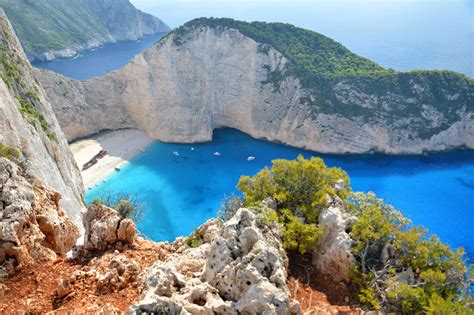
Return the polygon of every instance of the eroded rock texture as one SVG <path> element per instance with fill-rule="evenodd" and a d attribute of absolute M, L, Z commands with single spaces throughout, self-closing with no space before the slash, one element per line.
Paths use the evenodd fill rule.
<path fill-rule="evenodd" d="M 130 218 L 122 218 L 117 211 L 100 204 L 90 204 L 84 216 L 83 221 L 85 229 L 84 241 L 83 248 L 88 252 L 102 251 L 115 247 L 121 248 L 122 245 L 131 245 L 135 239 L 136 231 L 135 223 Z"/>
<path fill-rule="evenodd" d="M 61 195 L 37 180 L 27 179 L 16 164 L 4 158 L 0 158 L 0 263 L 4 266 L 7 273 L 11 274 L 29 264 L 55 260 L 57 254 L 63 255 L 72 248 L 79 236 L 79 230 L 64 213 L 59 205 Z"/>
<path fill-rule="evenodd" d="M 161 312 L 168 314 L 290 314 L 290 296 L 286 283 L 287 254 L 282 250 L 279 238 L 262 223 L 257 216 L 247 209 L 240 209 L 233 218 L 219 226 L 219 221 L 208 221 L 200 230 L 202 240 L 210 240 L 195 248 L 184 247 L 162 261 L 157 261 L 146 274 L 144 294 L 141 301 L 132 307 L 128 313 L 133 314 L 141 314 L 141 312 Z"/>

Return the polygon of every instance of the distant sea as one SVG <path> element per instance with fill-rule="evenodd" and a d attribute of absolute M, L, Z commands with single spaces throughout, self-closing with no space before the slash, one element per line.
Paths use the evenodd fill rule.
<path fill-rule="evenodd" d="M 461 72 L 474 79 L 474 17 L 473 0 L 316 0 L 236 0 L 208 1 L 180 0 L 175 1 L 131 0 L 140 8 L 159 17 L 174 28 L 196 17 L 228 17 L 248 21 L 284 22 L 316 31 L 341 43 L 354 52 L 387 67 L 402 71 L 417 69 L 446 69 Z M 156 35 L 137 42 L 128 42 L 108 45 L 95 51 L 82 53 L 79 58 L 34 64 L 35 66 L 52 70 L 80 80 L 100 75 L 121 68 L 137 54 L 151 46 L 162 35 Z"/>
<path fill-rule="evenodd" d="M 289 23 L 321 33 L 341 43 L 354 52 L 378 63 L 382 66 L 402 71 L 414 69 L 446 69 L 458 71 L 474 78 L 474 0 L 290 0 L 179 0 L 175 1 L 131 0 L 140 8 L 161 18 L 172 27 L 176 27 L 196 17 L 229 17 L 246 21 L 282 22 Z"/>

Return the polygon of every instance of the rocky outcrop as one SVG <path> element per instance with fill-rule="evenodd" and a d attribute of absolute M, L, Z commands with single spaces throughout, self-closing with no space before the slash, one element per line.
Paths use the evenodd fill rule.
<path fill-rule="evenodd" d="M 279 239 L 257 216 L 247 209 L 240 209 L 231 219 L 219 227 L 219 221 L 208 221 L 199 231 L 201 240 L 211 240 L 195 248 L 190 248 L 184 245 L 163 261 L 157 261 L 146 274 L 144 292 L 141 301 L 129 310 L 128 314 L 140 314 L 144 312 L 153 312 L 174 314 L 290 314 L 290 296 L 286 283 L 287 258 Z"/>
<path fill-rule="evenodd" d="M 30 184 L 31 179 L 27 179 L 18 167 L 12 162 L 4 158 L 0 158 L 0 250 L 0 263 L 9 275 L 29 264 L 56 260 L 56 254 L 63 255 L 72 248 L 79 236 L 79 230 L 65 215 L 59 205 L 60 194 L 38 181 Z"/>
<path fill-rule="evenodd" d="M 385 91 L 370 92 L 365 81 L 344 79 L 324 84 L 327 99 L 316 99 L 314 92 L 304 88 L 298 78 L 284 74 L 291 62 L 280 52 L 262 44 L 234 29 L 226 27 L 199 26 L 174 32 L 162 39 L 153 47 L 138 56 L 122 69 L 102 77 L 83 81 L 76 81 L 51 72 L 38 70 L 37 75 L 50 96 L 57 116 L 69 140 L 90 135 L 105 129 L 136 128 L 145 131 L 153 138 L 168 142 L 198 142 L 211 140 L 214 129 L 224 127 L 236 128 L 254 137 L 326 153 L 360 153 L 375 151 L 397 154 L 417 154 L 426 151 L 439 151 L 463 146 L 474 148 L 474 121 L 472 103 L 459 104 L 460 94 L 465 99 L 473 99 L 473 86 L 461 81 L 458 91 L 444 91 L 442 99 L 446 106 L 430 103 L 431 84 L 421 80 L 402 78 L 410 91 L 410 96 L 399 91 Z M 271 80 L 275 73 L 283 76 L 277 87 Z M 361 111 L 371 114 L 372 119 L 356 114 Z M 438 107 L 451 108 L 448 114 L 440 112 Z M 417 114 L 412 114 L 409 108 L 416 108 Z M 325 105 L 332 110 L 322 110 Z"/>
<path fill-rule="evenodd" d="M 136 40 L 157 33 L 169 32 L 170 28 L 161 20 L 137 9 L 127 0 L 78 0 L 71 2 L 67 2 L 55 0 L 43 0 L 38 2 L 20 1 L 12 5 L 10 0 L 0 0 L 0 5 L 6 12 L 9 17 L 28 56 L 31 61 L 49 61 L 58 58 L 67 58 L 75 56 L 81 51 L 96 48 L 108 43 L 113 43 L 121 41 Z M 21 18 L 27 15 L 28 19 Z"/>
<path fill-rule="evenodd" d="M 37 178 L 60 193 L 62 197 L 60 201 L 60 205 L 77 226 L 81 227 L 81 211 L 85 210 L 81 197 L 84 193 L 81 176 L 70 151 L 66 140 L 43 90 L 33 75 L 33 71 L 3 11 L 0 8 L 0 48 L 2 55 L 0 66 L 0 143 L 16 149 L 21 152 L 24 163 L 25 171 Z"/>
<path fill-rule="evenodd" d="M 312 251 L 312 260 L 313 264 L 320 273 L 328 276 L 337 282 L 342 281 L 349 282 L 349 272 L 355 263 L 355 259 L 351 252 L 352 240 L 349 234 L 350 229 L 356 218 L 349 214 L 343 202 L 339 199 L 335 199 L 330 202 L 328 207 L 322 211 L 319 217 L 319 226 L 324 229 L 324 233 L 319 240 L 317 248 Z"/>
<path fill-rule="evenodd" d="M 93 203 L 89 205 L 87 212 L 84 215 L 83 220 L 85 231 L 83 248 L 88 252 L 104 251 L 111 248 L 117 248 L 121 249 L 123 245 L 132 245 L 135 238 L 136 232 L 135 223 L 130 219 L 121 217 L 116 210 L 107 207 L 101 204 L 95 204 Z"/>

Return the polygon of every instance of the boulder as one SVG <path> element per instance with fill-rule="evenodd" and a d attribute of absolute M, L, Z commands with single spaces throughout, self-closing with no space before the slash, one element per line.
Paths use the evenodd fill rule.
<path fill-rule="evenodd" d="M 165 261 L 157 261 L 148 271 L 145 276 L 144 292 L 141 300 L 129 309 L 128 314 L 140 314 L 144 312 L 154 312 L 172 314 L 290 314 L 290 296 L 286 283 L 287 269 L 287 258 L 278 236 L 265 226 L 259 217 L 247 209 L 240 209 L 230 220 L 224 223 L 218 220 L 208 221 L 200 231 L 203 244 L 195 248 L 178 249 L 175 254 L 168 256 Z"/>
<path fill-rule="evenodd" d="M 312 258 L 313 264 L 320 273 L 328 275 L 336 282 L 342 281 L 349 282 L 349 271 L 355 263 L 355 259 L 351 252 L 352 240 L 348 231 L 356 218 L 349 214 L 343 202 L 339 198 L 331 200 L 327 208 L 320 213 L 319 220 L 320 226 L 325 229 L 324 233 L 318 241 L 318 247 L 312 253 Z"/>
<path fill-rule="evenodd" d="M 59 205 L 61 195 L 37 180 L 28 176 L 13 162 L 4 158 L 0 158 L 0 262 L 4 267 L 6 273 L 11 274 L 29 264 L 55 260 L 58 254 L 62 255 L 71 249 L 79 236 L 79 230 L 65 214 Z"/>
<path fill-rule="evenodd" d="M 134 222 L 130 219 L 121 217 L 117 211 L 98 203 L 96 204 L 93 203 L 89 205 L 88 209 L 83 218 L 85 230 L 83 250 L 84 249 L 91 252 L 98 251 L 104 251 L 110 248 L 120 247 L 124 244 L 132 244 L 136 234 L 136 227 Z"/>

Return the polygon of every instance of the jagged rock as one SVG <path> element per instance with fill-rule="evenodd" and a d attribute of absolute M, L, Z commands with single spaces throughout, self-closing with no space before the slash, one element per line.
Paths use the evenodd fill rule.
<path fill-rule="evenodd" d="M 59 206 L 60 195 L 50 188 L 45 186 L 39 181 L 25 177 L 17 165 L 11 161 L 4 158 L 0 158 L 0 239 L 0 261 L 5 266 L 7 273 L 11 274 L 16 270 L 31 263 L 55 260 L 57 254 L 64 254 L 72 248 L 79 235 L 79 230 L 63 212 Z"/>
<path fill-rule="evenodd" d="M 142 269 L 140 267 L 134 260 L 127 260 L 126 257 L 115 252 L 111 259 L 109 264 L 106 269 L 102 274 L 97 274 L 97 288 L 99 292 L 103 294 L 106 293 L 119 291 L 124 288 L 128 285 L 137 281 Z"/>
<path fill-rule="evenodd" d="M 62 198 L 59 202 L 62 208 L 79 229 L 82 229 L 81 218 L 81 212 L 85 210 L 81 197 L 84 193 L 81 175 L 59 124 L 43 89 L 33 75 L 33 70 L 27 59 L 11 25 L 5 15 L 4 11 L 0 7 L 0 35 L 2 62 L 15 64 L 15 77 L 1 76 L 5 79 L 0 78 L 0 143 L 16 149 L 22 153 L 25 169 L 30 174 L 61 194 Z M 41 127 L 39 122 L 30 123 L 31 118 L 26 118 L 20 111 L 20 98 L 24 103 L 28 94 L 35 111 L 42 117 Z"/>
<path fill-rule="evenodd" d="M 205 242 L 197 248 L 188 248 L 182 252 L 171 255 L 164 261 L 158 261 L 148 271 L 145 278 L 145 290 L 141 301 L 129 309 L 128 314 L 139 314 L 143 312 L 163 312 L 170 314 L 290 314 L 290 296 L 286 283 L 287 258 L 279 238 L 263 224 L 260 224 L 259 217 L 247 209 L 240 209 L 231 219 L 223 224 L 216 220 L 206 222 L 206 229 L 200 229 L 202 240 L 210 238 L 211 242 Z"/>
<path fill-rule="evenodd" d="M 73 287 L 68 279 L 61 278 L 58 282 L 58 286 L 57 286 L 55 294 L 56 298 L 61 299 L 62 299 L 71 293 L 73 289 Z"/>
<path fill-rule="evenodd" d="M 121 218 L 117 211 L 113 209 L 100 204 L 90 204 L 87 211 L 84 215 L 83 220 L 85 231 L 83 248 L 88 251 L 103 251 L 111 247 L 120 246 L 124 243 L 132 244 L 136 234 L 136 228 L 134 222 L 128 218 L 126 219 Z"/>
<path fill-rule="evenodd" d="M 355 220 L 353 216 L 349 215 L 343 203 L 340 199 L 333 200 L 328 207 L 322 211 L 319 217 L 319 224 L 326 230 L 318 242 L 318 247 L 312 252 L 313 258 L 313 264 L 322 274 L 326 274 L 332 277 L 334 281 L 349 281 L 349 270 L 355 264 L 355 259 L 351 252 L 352 240 L 347 231 Z"/>

